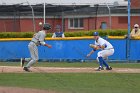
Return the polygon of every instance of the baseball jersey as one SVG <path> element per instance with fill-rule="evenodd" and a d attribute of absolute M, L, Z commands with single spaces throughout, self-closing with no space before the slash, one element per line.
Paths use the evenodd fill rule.
<path fill-rule="evenodd" d="M 55 32 L 56 37 L 62 37 L 63 32 Z"/>
<path fill-rule="evenodd" d="M 59 37 L 65 38 L 63 37 L 65 37 L 63 32 L 57 32 L 53 33 L 53 34 L 52 38 Z"/>
<path fill-rule="evenodd" d="M 95 40 L 95 45 L 100 46 L 104 46 L 105 48 L 103 49 L 112 49 L 113 47 L 108 41 L 100 37 L 99 36 L 98 40 Z"/>
<path fill-rule="evenodd" d="M 38 33 L 34 34 L 33 39 L 32 37 L 32 42 L 33 42 L 37 45 L 45 45 L 45 41 L 44 40 L 46 36 L 46 32 L 43 30 L 39 31 Z"/>

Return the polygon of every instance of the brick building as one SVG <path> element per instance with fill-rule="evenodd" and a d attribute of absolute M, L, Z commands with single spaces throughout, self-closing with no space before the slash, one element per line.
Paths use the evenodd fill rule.
<path fill-rule="evenodd" d="M 63 31 L 73 31 L 86 30 L 84 31 L 99 29 L 127 29 L 128 24 L 127 19 L 127 6 L 125 5 L 118 5 L 108 4 L 110 5 L 102 4 L 97 4 L 93 6 L 89 5 L 49 5 L 51 4 L 45 6 L 47 7 L 45 8 L 46 12 L 46 17 L 45 21 L 51 24 L 52 26 L 52 28 L 50 32 L 54 32 L 56 24 L 57 25 L 61 25 Z M 35 27 L 35 31 L 39 30 L 42 28 L 37 24 L 40 22 L 42 22 L 42 24 L 44 20 L 43 15 L 43 5 L 34 5 L 32 6 L 34 10 L 34 19 L 33 17 L 31 9 L 28 5 L 0 5 L 0 32 L 29 32 L 34 31 L 34 27 Z M 140 25 L 140 0 L 131 0 L 131 28 L 136 23 Z M 110 8 L 110 12 L 109 14 L 109 10 Z"/>

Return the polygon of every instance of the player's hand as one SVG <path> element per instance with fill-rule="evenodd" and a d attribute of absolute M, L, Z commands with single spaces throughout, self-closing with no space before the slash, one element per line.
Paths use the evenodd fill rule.
<path fill-rule="evenodd" d="M 49 47 L 47 48 L 52 48 L 52 46 L 48 44 L 45 44 L 45 46 Z"/>
<path fill-rule="evenodd" d="M 86 58 L 87 56 L 87 58 L 90 57 L 90 54 L 87 54 Z"/>
<path fill-rule="evenodd" d="M 50 45 L 46 46 L 49 48 L 52 48 L 52 46 Z"/>

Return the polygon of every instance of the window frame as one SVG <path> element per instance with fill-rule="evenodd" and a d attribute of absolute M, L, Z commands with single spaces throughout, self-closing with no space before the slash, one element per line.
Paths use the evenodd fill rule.
<path fill-rule="evenodd" d="M 68 29 L 84 29 L 84 19 L 83 18 L 69 18 L 68 21 Z M 75 25 L 76 19 L 77 21 L 78 26 L 76 28 Z M 82 21 L 83 23 L 82 22 L 83 27 L 80 27 L 81 23 L 81 19 L 82 19 Z M 72 22 L 74 23 L 71 23 Z"/>

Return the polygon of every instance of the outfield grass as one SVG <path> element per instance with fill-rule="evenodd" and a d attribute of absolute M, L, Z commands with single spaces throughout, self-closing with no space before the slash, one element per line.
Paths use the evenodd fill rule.
<path fill-rule="evenodd" d="M 1 73 L 0 76 L 0 86 L 8 86 L 23 87 L 34 88 L 51 90 L 58 91 L 64 93 L 139 93 L 140 89 L 140 74 L 128 74 L 110 73 L 70 73 L 57 73 L 53 74 L 49 73 L 39 73 L 41 74 L 31 73 L 18 74 L 8 73 Z"/>
<path fill-rule="evenodd" d="M 0 86 L 5 86 L 22 87 L 33 88 L 51 90 L 58 91 L 61 93 L 139 93 L 140 89 L 140 74 L 138 73 L 114 73 L 0 73 Z M 82 63 L 77 63 L 57 62 L 53 63 L 43 62 L 35 65 L 36 66 L 55 67 L 96 67 L 99 65 L 97 64 L 92 62 Z M 121 68 L 140 68 L 140 63 L 109 63 L 112 67 Z M 18 62 L 0 62 L 0 65 L 3 66 L 19 66 L 20 63 Z"/>

